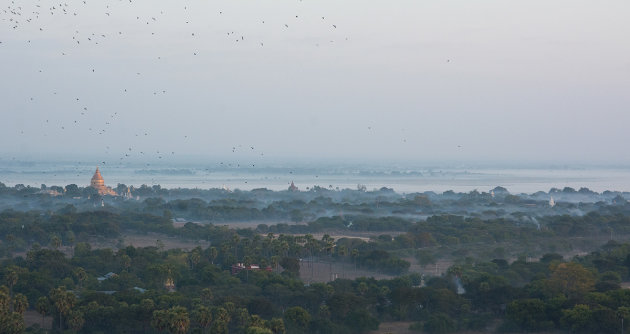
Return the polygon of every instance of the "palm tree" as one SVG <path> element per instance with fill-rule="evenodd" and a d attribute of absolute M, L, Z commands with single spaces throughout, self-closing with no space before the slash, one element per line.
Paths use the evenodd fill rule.
<path fill-rule="evenodd" d="M 209 288 L 203 288 L 201 292 L 201 299 L 203 304 L 205 305 L 209 305 L 211 300 L 212 300 L 213 296 L 212 290 Z"/>
<path fill-rule="evenodd" d="M 243 239 L 242 239 L 240 244 L 243 251 L 243 252 L 242 256 L 245 256 L 250 255 L 252 243 L 250 239 L 245 238 Z"/>
<path fill-rule="evenodd" d="M 13 252 L 16 247 L 15 243 L 16 241 L 16 237 L 12 234 L 7 234 L 5 238 L 7 242 L 7 249 L 11 258 L 13 258 Z"/>
<path fill-rule="evenodd" d="M 29 305 L 28 301 L 25 295 L 19 293 L 18 292 L 13 299 L 13 305 L 14 311 L 18 313 L 23 315 Z"/>
<path fill-rule="evenodd" d="M 190 321 L 187 309 L 181 306 L 175 306 L 167 311 L 167 326 L 169 332 L 173 334 L 185 334 L 188 330 L 190 325 Z"/>
<path fill-rule="evenodd" d="M 199 247 L 197 247 L 191 251 L 188 256 L 188 259 L 190 263 L 190 268 L 193 269 L 198 264 L 201 259 L 201 248 Z"/>
<path fill-rule="evenodd" d="M 246 276 L 246 280 L 248 283 L 248 274 L 250 269 L 249 267 L 251 266 L 252 262 L 252 258 L 249 256 L 245 256 L 243 262 L 244 268 L 245 266 Z"/>
<path fill-rule="evenodd" d="M 273 318 L 268 322 L 268 326 L 271 331 L 275 334 L 281 334 L 285 333 L 285 329 L 284 322 L 281 318 Z"/>
<path fill-rule="evenodd" d="M 347 255 L 348 251 L 347 247 L 344 245 L 345 246 L 340 246 L 338 249 L 338 253 L 342 258 L 342 277 L 345 278 L 345 256 Z"/>
<path fill-rule="evenodd" d="M 209 252 L 209 256 L 212 264 L 214 265 L 214 262 L 218 255 L 218 251 L 217 251 L 216 247 L 210 247 Z"/>
<path fill-rule="evenodd" d="M 151 326 L 154 328 L 159 332 L 160 332 L 167 328 L 168 324 L 166 317 L 168 311 L 164 310 L 155 310 L 152 317 L 151 322 Z"/>
<path fill-rule="evenodd" d="M 70 292 L 66 291 L 65 287 L 61 286 L 55 289 L 51 290 L 50 294 L 50 298 L 53 302 L 53 304 L 59 313 L 59 326 L 60 330 L 63 330 L 63 316 L 68 315 L 72 308 L 76 302 L 76 297 Z"/>
<path fill-rule="evenodd" d="M 262 246 L 264 251 L 264 255 L 266 256 L 270 256 L 272 249 L 272 243 L 274 239 L 274 234 L 272 233 L 268 233 L 266 237 L 264 238 L 262 242 Z"/>
<path fill-rule="evenodd" d="M 272 266 L 275 270 L 277 272 L 278 267 L 280 259 L 279 256 L 272 256 L 271 259 Z"/>
<path fill-rule="evenodd" d="M 252 246 L 255 247 L 260 247 L 262 242 L 262 237 L 258 234 L 257 234 L 253 236 L 252 241 Z"/>
<path fill-rule="evenodd" d="M 327 234 L 323 234 L 325 235 L 322 238 L 322 242 L 324 242 L 324 250 L 325 248 L 327 254 L 330 258 L 329 259 L 329 276 L 332 282 L 333 278 L 332 271 L 332 253 L 335 245 L 334 242 L 334 238 Z"/>
<path fill-rule="evenodd" d="M 234 249 L 234 255 L 237 261 L 238 261 L 238 247 L 240 240 L 239 236 L 235 234 L 234 234 L 231 239 L 231 244 Z"/>
<path fill-rule="evenodd" d="M 359 253 L 358 249 L 354 248 L 355 249 L 352 249 L 351 256 L 353 259 L 355 268 L 354 270 L 356 274 L 357 266 L 357 259 L 359 255 Z"/>
<path fill-rule="evenodd" d="M 233 324 L 235 324 L 237 328 L 239 328 L 243 329 L 247 326 L 250 321 L 250 315 L 247 309 L 245 308 L 238 308 L 234 310 L 233 315 Z"/>
<path fill-rule="evenodd" d="M 212 313 L 210 309 L 206 306 L 198 306 L 193 313 L 193 319 L 194 317 L 196 324 L 197 322 L 202 329 L 202 332 L 205 333 L 208 327 L 211 325 L 212 321 Z"/>
<path fill-rule="evenodd" d="M 68 231 L 67 233 L 66 231 L 66 240 L 71 249 L 71 254 L 74 255 L 74 249 L 75 239 L 76 241 L 75 235 L 72 231 Z"/>
<path fill-rule="evenodd" d="M 7 268 L 5 276 L 6 284 L 8 285 L 9 289 L 9 297 L 13 299 L 13 288 L 15 284 L 17 284 L 19 277 L 18 272 L 18 268 L 14 266 L 10 266 L 12 267 Z M 10 307 L 10 311 L 13 312 L 13 308 L 11 303 Z"/>
<path fill-rule="evenodd" d="M 231 321 L 231 317 L 228 311 L 223 307 L 215 307 L 213 311 L 214 319 L 218 320 L 216 321 L 221 321 L 227 324 Z"/>
<path fill-rule="evenodd" d="M 77 332 L 82 328 L 85 322 L 83 315 L 80 311 L 71 311 L 68 315 L 68 326 L 73 329 L 76 333 Z"/>
<path fill-rule="evenodd" d="M 318 241 L 314 238 L 312 234 L 307 234 L 305 237 L 305 246 L 307 249 L 309 253 L 310 261 L 309 261 L 311 269 L 311 280 L 313 279 L 314 271 L 314 267 L 313 263 L 315 254 L 317 252 L 319 252 L 319 245 Z"/>
<path fill-rule="evenodd" d="M 36 303 L 35 307 L 38 313 L 42 315 L 42 329 L 44 326 L 44 320 L 46 315 L 49 314 L 51 305 L 50 306 L 50 302 L 46 296 L 41 296 L 36 302 Z"/>
<path fill-rule="evenodd" d="M 128 272 L 130 267 L 131 267 L 132 260 L 130 256 L 126 254 L 123 254 L 121 257 L 121 265 L 123 269 L 124 270 Z"/>
<path fill-rule="evenodd" d="M 288 252 L 290 247 L 289 248 L 289 243 L 286 241 L 282 241 L 280 245 L 281 249 L 283 253 L 283 256 L 286 257 L 288 256 Z"/>
<path fill-rule="evenodd" d="M 80 291 L 82 288 L 83 282 L 87 279 L 88 275 L 86 271 L 82 267 L 78 267 L 73 272 L 78 281 Z"/>
<path fill-rule="evenodd" d="M 144 299 L 140 302 L 140 309 L 139 316 L 142 321 L 143 325 L 143 333 L 144 331 L 145 333 L 147 324 L 150 322 L 152 314 L 155 308 L 155 304 L 153 300 L 148 298 Z"/>
<path fill-rule="evenodd" d="M 62 242 L 60 237 L 54 234 L 52 236 L 51 234 L 50 242 L 51 246 L 57 250 L 61 246 Z"/>
<path fill-rule="evenodd" d="M 22 315 L 16 312 L 12 312 L 6 316 L 4 323 L 4 328 L 2 328 L 2 333 L 11 334 L 19 334 L 24 333 L 25 327 L 24 319 Z"/>

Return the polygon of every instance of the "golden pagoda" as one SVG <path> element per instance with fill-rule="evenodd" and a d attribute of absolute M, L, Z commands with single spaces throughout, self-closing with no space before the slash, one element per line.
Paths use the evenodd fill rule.
<path fill-rule="evenodd" d="M 117 195 L 115 191 L 109 187 L 105 186 L 103 177 L 102 176 L 100 172 L 98 166 L 91 180 L 90 186 L 96 189 L 100 195 L 108 195 L 115 196 Z"/>

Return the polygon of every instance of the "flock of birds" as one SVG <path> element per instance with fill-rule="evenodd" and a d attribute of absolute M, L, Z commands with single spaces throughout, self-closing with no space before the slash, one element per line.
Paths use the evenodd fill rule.
<path fill-rule="evenodd" d="M 322 32 L 319 40 L 312 40 L 312 47 L 318 47 L 325 43 L 331 45 L 338 41 L 348 41 L 347 32 L 336 22 L 330 22 L 327 15 L 298 14 L 269 17 L 245 16 L 254 21 L 243 25 L 236 24 L 241 18 L 227 6 L 204 14 L 208 22 L 198 23 L 200 15 L 197 9 L 203 0 L 183 1 L 175 7 L 159 9 L 160 3 L 145 4 L 138 0 L 80 0 L 76 1 L 42 0 L 12 0 L 0 10 L 0 54 L 14 47 L 19 52 L 25 48 L 44 49 L 48 51 L 33 68 L 42 82 L 63 81 L 69 90 L 50 85 L 50 91 L 35 90 L 24 102 L 28 109 L 50 109 L 52 114 L 42 121 L 40 133 L 52 140 L 59 136 L 82 138 L 86 132 L 93 137 L 85 140 L 97 142 L 104 158 L 98 163 L 102 165 L 121 165 L 134 161 L 145 161 L 145 166 L 150 166 L 152 161 L 164 161 L 177 155 L 177 149 L 151 146 L 151 141 L 163 135 L 149 127 L 135 130 L 126 147 L 110 144 L 108 139 L 119 135 L 128 117 L 138 111 L 131 108 L 110 110 L 97 101 L 108 100 L 140 101 L 167 95 L 172 87 L 157 87 L 151 72 L 166 71 L 160 64 L 165 55 L 158 53 L 169 51 L 161 37 L 175 31 L 179 39 L 186 42 L 173 47 L 180 48 L 180 62 L 190 61 L 189 57 L 205 57 L 209 37 L 238 45 L 246 44 L 250 47 L 266 48 L 265 31 L 273 30 L 275 34 L 294 29 L 299 30 L 304 19 L 312 25 L 314 21 Z M 130 35 L 147 43 L 142 55 L 148 57 L 144 61 L 156 66 L 127 67 L 128 74 L 117 89 L 105 88 L 105 98 L 93 98 L 98 92 L 87 92 L 80 79 L 91 75 L 93 82 L 98 82 L 98 77 L 109 68 L 101 62 L 109 60 L 94 55 L 111 52 L 110 46 L 128 41 Z M 218 162 L 213 168 L 226 168 L 257 167 L 253 157 L 259 160 L 266 156 L 253 145 L 223 143 L 225 151 L 234 153 L 234 160 Z M 46 77 L 48 72 L 55 72 L 56 63 L 79 60 L 75 74 L 79 77 Z M 187 133 L 176 140 L 184 145 L 197 145 L 193 134 Z M 16 129 L 25 140 L 33 134 L 24 129 Z M 63 109 L 66 117 L 55 117 L 55 110 Z M 280 47 L 277 40 L 272 40 L 272 46 Z M 375 130 L 370 126 L 366 130 L 371 133 Z M 150 93 L 137 87 L 149 88 Z M 154 47 L 156 54 L 149 52 Z"/>
<path fill-rule="evenodd" d="M 83 57 L 79 63 L 92 62 L 90 67 L 77 69 L 81 77 L 101 75 L 101 58 L 84 55 L 107 51 L 110 46 L 133 35 L 141 38 L 159 48 L 165 26 L 181 33 L 182 39 L 188 39 L 186 43 L 176 47 L 189 48 L 188 55 L 203 57 L 200 45 L 207 43 L 207 36 L 223 31 L 223 38 L 236 44 L 249 43 L 261 48 L 268 47 L 260 31 L 275 26 L 276 30 L 288 30 L 299 27 L 302 15 L 256 19 L 256 24 L 249 23 L 251 39 L 246 31 L 220 26 L 193 24 L 199 13 L 193 8 L 204 1 L 183 1 L 177 8 L 155 9 L 161 5 L 156 3 L 148 7 L 139 0 L 112 0 L 106 1 L 84 0 L 75 1 L 35 0 L 10 0 L 4 8 L 0 8 L 0 54 L 8 49 L 45 48 L 53 55 L 48 58 L 41 56 L 41 64 L 34 64 L 42 82 L 52 81 L 46 74 L 54 71 L 56 62 L 73 61 L 72 57 Z M 118 134 L 127 115 L 137 110 L 123 110 L 109 111 L 98 104 L 92 96 L 80 96 L 85 91 L 80 80 L 58 76 L 55 80 L 64 80 L 66 85 L 72 81 L 76 81 L 76 93 L 51 86 L 49 93 L 35 90 L 24 103 L 27 107 L 50 109 L 52 114 L 45 118 L 38 133 L 53 140 L 60 136 L 76 136 L 79 141 L 85 132 L 94 137 L 86 140 L 99 143 L 103 159 L 98 163 L 102 165 L 122 165 L 130 161 L 143 161 L 149 167 L 152 161 L 162 161 L 176 155 L 176 150 L 150 147 L 151 137 L 161 136 L 149 128 L 136 130 L 133 136 L 137 141 L 131 140 L 126 148 L 109 144 L 108 139 Z M 251 158 L 255 155 L 259 159 L 264 158 L 264 152 L 257 152 L 255 145 L 231 145 L 225 143 L 225 148 L 235 154 L 235 160 L 218 162 L 217 168 L 257 167 Z M 121 87 L 117 92 L 108 92 L 108 99 L 145 99 L 149 97 L 138 92 L 138 84 L 142 85 L 142 76 L 147 72 L 146 68 L 128 70 L 141 81 L 130 84 L 121 80 Z M 334 43 L 330 33 L 339 31 L 337 23 L 329 23 L 326 16 L 319 15 L 320 28 L 329 32 L 325 37 L 328 43 Z M 206 13 L 207 21 L 218 21 L 216 17 L 230 17 L 223 21 L 238 20 L 238 14 L 217 8 L 214 13 Z M 186 145 L 195 145 L 194 139 L 188 133 L 178 140 Z M 152 95 L 158 97 L 169 93 L 168 87 L 153 90 Z M 33 134 L 26 129 L 16 129 L 25 141 Z M 70 117 L 55 117 L 55 109 L 71 109 L 62 111 Z M 77 177 L 87 168 L 77 163 L 75 170 Z M 150 57 L 160 62 L 164 55 L 154 54 Z M 248 155 L 247 163 L 239 161 L 244 152 Z M 146 86 L 154 86 L 150 79 L 146 79 Z M 316 41 L 313 46 L 318 48 L 323 41 Z M 159 25 L 161 21 L 169 21 L 163 26 Z M 188 38 L 183 36 L 188 30 Z"/>

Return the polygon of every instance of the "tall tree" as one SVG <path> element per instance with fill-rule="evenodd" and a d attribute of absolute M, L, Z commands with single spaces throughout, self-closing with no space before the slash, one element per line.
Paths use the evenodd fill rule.
<path fill-rule="evenodd" d="M 65 287 L 61 286 L 57 288 L 52 290 L 49 295 L 52 302 L 59 315 L 59 329 L 63 331 L 63 317 L 69 314 L 76 302 L 76 298 L 74 294 L 70 292 L 66 291 Z"/>
<path fill-rule="evenodd" d="M 138 318 L 142 321 L 143 325 L 143 330 L 145 330 L 148 324 L 150 324 L 151 319 L 153 312 L 155 309 L 155 304 L 153 300 L 152 299 L 146 298 L 141 301 L 139 305 L 138 314 Z"/>
<path fill-rule="evenodd" d="M 214 264 L 214 260 L 215 261 L 218 255 L 218 252 L 216 247 L 210 247 L 208 253 L 209 259 L 210 257 L 211 264 L 215 265 Z"/>
<path fill-rule="evenodd" d="M 285 322 L 290 330 L 290 332 L 303 333 L 307 329 L 312 317 L 310 315 L 304 308 L 298 306 L 294 306 L 286 310 L 284 316 Z"/>
<path fill-rule="evenodd" d="M 9 289 L 9 297 L 12 298 L 13 296 L 13 287 L 17 284 L 19 277 L 19 273 L 18 275 L 19 268 L 14 266 L 11 266 L 6 269 L 5 274 L 5 280 L 7 285 Z M 13 311 L 12 307 L 10 311 Z"/>
<path fill-rule="evenodd" d="M 351 252 L 351 256 L 353 260 L 354 264 L 354 270 L 356 273 L 357 267 L 357 261 L 359 256 L 359 252 L 358 249 L 354 248 Z"/>
<path fill-rule="evenodd" d="M 44 326 L 44 322 L 45 316 L 49 314 L 50 312 L 51 305 L 49 299 L 45 296 L 41 296 L 36 302 L 35 307 L 37 312 L 42 315 L 42 323 L 41 327 L 43 328 Z"/>
<path fill-rule="evenodd" d="M 195 248 L 188 254 L 188 260 L 190 264 L 190 269 L 194 269 L 196 265 L 200 262 L 202 250 L 199 246 Z"/>
<path fill-rule="evenodd" d="M 345 278 L 345 258 L 348 254 L 348 250 L 346 246 L 345 245 L 338 247 L 338 254 L 341 258 L 342 262 L 342 278 Z"/>
<path fill-rule="evenodd" d="M 573 262 L 566 263 L 561 263 L 556 266 L 547 282 L 547 287 L 552 294 L 562 294 L 571 299 L 580 299 L 585 296 L 588 292 L 592 291 L 596 282 L 594 274 L 580 264 Z"/>
<path fill-rule="evenodd" d="M 83 283 L 88 277 L 88 275 L 86 271 L 81 267 L 77 267 L 73 272 L 73 273 L 76 278 L 78 282 L 79 287 L 80 291 L 83 287 Z"/>
<path fill-rule="evenodd" d="M 125 254 L 123 254 L 120 258 L 121 265 L 122 269 L 123 270 L 128 272 L 130 267 L 131 267 L 132 261 L 131 257 L 129 255 Z"/>
<path fill-rule="evenodd" d="M 82 312 L 75 310 L 73 310 L 69 312 L 67 319 L 68 325 L 73 331 L 77 332 L 81 330 L 85 323 L 84 317 Z"/>
<path fill-rule="evenodd" d="M 267 324 L 269 329 L 275 334 L 283 334 L 286 332 L 283 319 L 277 318 L 272 318 Z"/>
<path fill-rule="evenodd" d="M 166 315 L 167 319 L 167 326 L 169 333 L 174 334 L 184 334 L 188 331 L 190 324 L 190 319 L 188 314 L 188 310 L 184 307 L 180 306 L 175 306 L 168 310 Z"/>
<path fill-rule="evenodd" d="M 76 239 L 75 235 L 73 231 L 70 230 L 66 232 L 65 237 L 67 245 L 69 245 L 71 249 L 71 254 L 74 255 L 74 248 Z"/>
<path fill-rule="evenodd" d="M 9 295 L 6 290 L 7 288 L 3 286 L 0 290 L 0 328 L 2 333 L 13 334 L 23 333 L 25 327 L 23 314 L 16 312 L 11 311 L 12 303 L 11 297 Z"/>
<path fill-rule="evenodd" d="M 160 332 L 168 328 L 167 314 L 167 310 L 155 310 L 152 317 L 151 322 L 151 326 L 157 330 L 159 332 Z"/>
<path fill-rule="evenodd" d="M 202 303 L 206 306 L 209 306 L 211 301 L 213 298 L 213 294 L 211 289 L 209 288 L 205 288 L 201 290 L 201 294 L 200 295 Z"/>
<path fill-rule="evenodd" d="M 26 310 L 28 309 L 29 305 L 28 300 L 24 294 L 18 293 L 13 298 L 12 305 L 13 303 L 13 310 L 18 313 L 23 315 Z"/>
<path fill-rule="evenodd" d="M 194 310 L 193 314 L 193 318 L 196 323 L 201 327 L 203 333 L 205 333 L 210 326 L 212 322 L 213 317 L 212 316 L 212 312 L 210 308 L 206 306 L 200 305 Z"/>
<path fill-rule="evenodd" d="M 60 246 L 61 248 L 62 241 L 60 237 L 58 235 L 54 234 L 50 236 L 50 244 L 53 248 L 57 250 Z"/>

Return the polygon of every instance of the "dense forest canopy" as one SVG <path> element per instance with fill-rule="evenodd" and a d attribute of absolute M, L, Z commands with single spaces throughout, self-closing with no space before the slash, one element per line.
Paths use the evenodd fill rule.
<path fill-rule="evenodd" d="M 622 288 L 623 282 L 630 280 L 630 243 L 630 205 L 621 193 L 565 189 L 529 195 L 512 195 L 499 187 L 488 193 L 398 194 L 386 188 L 374 191 L 316 189 L 302 192 L 257 190 L 246 192 L 215 190 L 171 190 L 148 186 L 131 198 L 101 197 L 86 188 L 64 187 L 55 197 L 30 187 L 0 187 L 3 209 L 0 213 L 0 254 L 3 258 L 0 276 L 0 323 L 7 333 L 35 332 L 230 333 L 363 333 L 377 329 L 381 322 L 408 322 L 412 331 L 435 333 L 466 331 L 488 332 L 555 331 L 611 333 L 621 331 L 621 321 L 630 313 L 630 291 Z M 134 246 L 124 239 L 130 234 L 155 238 L 150 246 Z M 38 312 L 42 321 L 24 321 L 27 312 Z M 166 247 L 171 240 L 180 240 L 186 247 Z M 318 272 L 328 279 L 316 279 Z M 255 223 L 240 226 L 238 221 Z M 549 195 L 556 200 L 551 207 Z"/>

